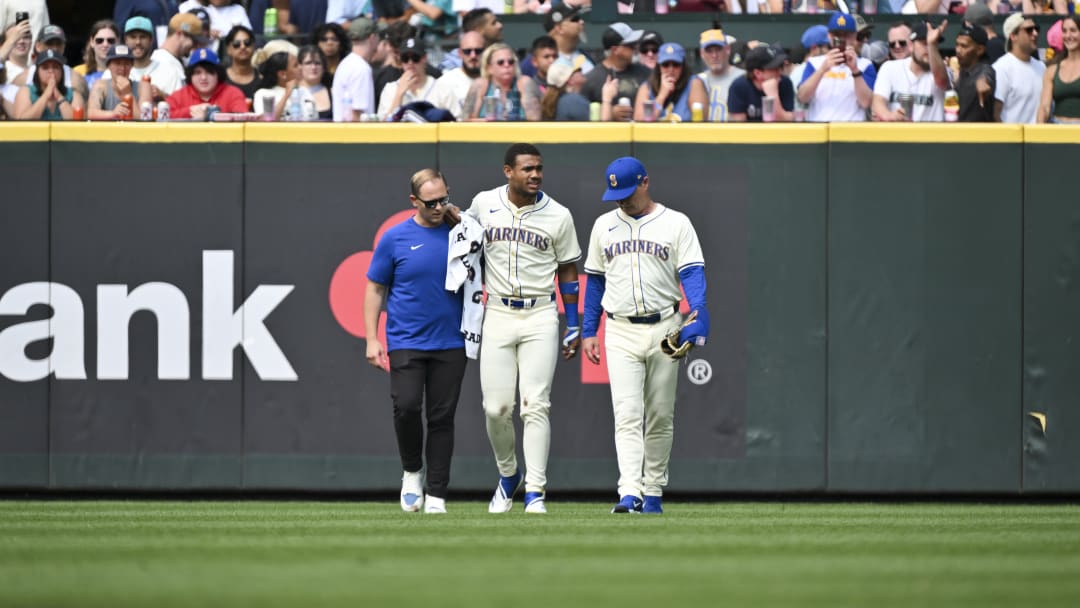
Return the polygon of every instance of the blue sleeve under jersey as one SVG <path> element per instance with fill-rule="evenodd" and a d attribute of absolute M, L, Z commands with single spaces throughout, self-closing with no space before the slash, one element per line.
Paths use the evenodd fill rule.
<path fill-rule="evenodd" d="M 689 266 L 679 271 L 682 286 L 685 293 L 691 309 L 703 309 L 707 307 L 706 294 L 706 281 L 704 271 L 704 266 L 698 265 Z"/>
<path fill-rule="evenodd" d="M 600 320 L 603 313 L 601 304 L 606 287 L 606 280 L 603 275 L 587 274 L 586 293 L 582 334 L 583 338 L 595 337 L 598 333 Z"/>

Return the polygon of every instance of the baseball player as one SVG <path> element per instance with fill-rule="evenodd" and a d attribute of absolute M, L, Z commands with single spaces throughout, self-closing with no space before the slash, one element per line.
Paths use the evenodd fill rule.
<path fill-rule="evenodd" d="M 709 329 L 703 256 L 696 232 L 687 216 L 652 200 L 649 191 L 649 179 L 642 163 L 632 156 L 613 160 L 604 175 L 607 188 L 602 200 L 617 202 L 618 208 L 599 216 L 592 229 L 585 266 L 587 285 L 582 347 L 588 360 L 597 365 L 601 354 L 597 334 L 602 313 L 607 316 L 605 344 L 614 412 L 616 449 L 620 475 L 618 485 L 619 500 L 612 513 L 662 513 L 662 488 L 667 484 L 669 459 L 672 443 L 674 406 L 679 362 L 662 351 L 661 344 L 669 334 L 678 331 L 679 344 L 704 345 Z M 690 322 L 678 330 L 683 321 L 677 311 L 681 300 L 680 283 L 691 306 Z"/>
<path fill-rule="evenodd" d="M 541 190 L 544 163 L 539 150 L 531 144 L 517 143 L 506 149 L 503 170 L 508 184 L 476 194 L 467 212 L 484 227 L 484 280 L 487 296 L 480 351 L 480 372 L 487 431 L 501 477 L 489 506 L 489 513 L 509 512 L 522 478 L 516 459 L 516 439 L 512 420 L 516 390 L 520 392 L 525 466 L 525 513 L 545 513 L 546 468 L 550 441 L 549 413 L 551 384 L 560 347 L 558 313 L 553 285 L 555 277 L 566 310 L 567 328 L 561 341 L 563 358 L 573 359 L 580 345 L 580 326 L 577 308 L 579 287 L 576 261 L 582 257 L 570 211 Z"/>
<path fill-rule="evenodd" d="M 442 174 L 432 169 L 424 169 L 412 175 L 410 199 L 417 212 L 414 216 L 390 229 L 381 237 L 371 258 L 363 310 L 367 341 L 366 356 L 369 363 L 384 370 L 389 362 L 394 425 L 403 470 L 400 507 L 407 512 L 444 513 L 454 440 L 454 420 L 466 363 L 465 344 L 460 329 L 464 293 L 447 291 L 444 286 L 447 269 L 449 227 L 443 221 L 449 201 L 448 189 Z M 427 495 L 423 490 L 424 427 L 421 411 L 427 395 Z M 388 355 L 377 338 L 378 322 L 384 299 L 387 311 L 386 332 Z"/>

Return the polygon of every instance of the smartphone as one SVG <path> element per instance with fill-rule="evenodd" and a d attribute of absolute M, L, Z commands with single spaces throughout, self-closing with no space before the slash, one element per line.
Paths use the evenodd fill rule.
<path fill-rule="evenodd" d="M 832 47 L 839 49 L 843 51 L 846 50 L 846 40 L 840 37 L 835 36 L 831 38 Z"/>
<path fill-rule="evenodd" d="M 26 21 L 29 21 L 30 16 L 28 12 L 17 12 L 15 16 L 15 20 L 16 24 Z"/>

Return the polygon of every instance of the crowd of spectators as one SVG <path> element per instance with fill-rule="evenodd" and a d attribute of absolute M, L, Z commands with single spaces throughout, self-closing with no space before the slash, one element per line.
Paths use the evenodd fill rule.
<path fill-rule="evenodd" d="M 160 108 L 173 120 L 209 120 L 217 113 L 232 119 L 358 121 L 427 120 L 705 121 L 824 122 L 845 121 L 1080 122 L 1080 20 L 1068 0 L 877 0 L 877 11 L 900 13 L 874 37 L 874 26 L 857 14 L 838 13 L 830 0 L 705 0 L 656 3 L 656 11 L 703 10 L 720 13 L 821 12 L 821 23 L 807 29 L 796 44 L 743 40 L 716 21 L 702 30 L 696 49 L 665 40 L 662 31 L 637 30 L 623 22 L 608 23 L 598 48 L 588 48 L 583 28 L 590 15 L 590 0 L 185 0 L 118 0 L 112 18 L 95 21 L 88 32 L 80 66 L 67 65 L 67 33 L 50 19 L 44 0 L 0 0 L 0 120 L 137 120 Z M 503 42 L 501 13 L 543 13 L 542 30 L 528 49 L 515 50 Z M 1047 34 L 1047 47 L 1039 48 L 1039 26 L 1030 15 L 1064 13 Z M 932 14 L 963 13 L 964 24 L 950 28 Z M 1011 12 L 998 32 L 992 16 Z M 618 0 L 619 12 L 630 12 L 635 2 Z M 951 43 L 955 54 L 942 53 Z"/>

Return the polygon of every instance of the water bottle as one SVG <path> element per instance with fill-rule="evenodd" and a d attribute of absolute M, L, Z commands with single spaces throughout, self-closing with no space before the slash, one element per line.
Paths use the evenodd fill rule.
<path fill-rule="evenodd" d="M 348 92 L 345 92 L 342 97 L 341 102 L 343 110 L 342 109 L 341 115 L 343 118 L 343 122 L 355 122 L 355 113 L 353 109 L 351 97 Z"/>
<path fill-rule="evenodd" d="M 297 121 L 302 120 L 303 109 L 301 95 L 299 89 L 294 88 L 289 97 L 285 119 L 291 121 Z"/>
<path fill-rule="evenodd" d="M 277 34 L 277 25 L 278 20 L 277 9 L 273 8 L 269 8 L 265 10 L 264 17 L 264 36 L 269 37 L 275 37 Z"/>
<path fill-rule="evenodd" d="M 310 98 L 305 98 L 303 101 L 303 114 L 302 119 L 305 121 L 315 121 L 318 117 L 318 113 L 314 99 Z"/>
<path fill-rule="evenodd" d="M 518 113 L 521 106 L 521 97 L 519 92 L 516 89 L 511 91 L 507 94 L 504 109 L 505 120 L 510 121 L 515 121 L 519 119 Z"/>

